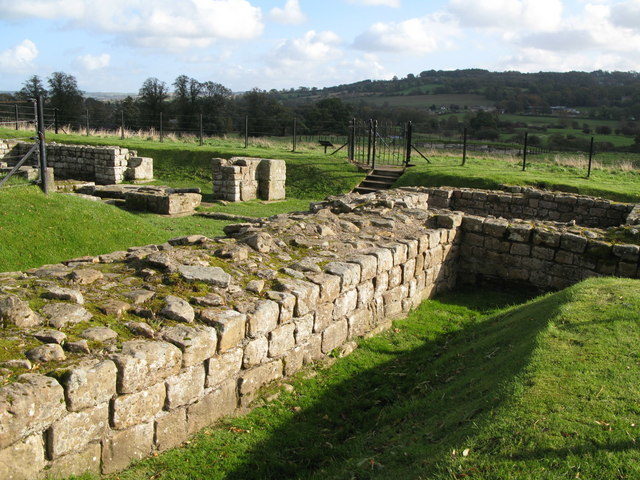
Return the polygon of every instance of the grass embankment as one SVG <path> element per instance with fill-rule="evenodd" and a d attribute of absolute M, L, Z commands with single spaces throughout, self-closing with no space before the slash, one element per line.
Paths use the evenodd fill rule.
<path fill-rule="evenodd" d="M 397 182 L 396 186 L 446 186 L 496 189 L 502 184 L 535 186 L 549 189 L 603 197 L 618 201 L 631 202 L 640 201 L 640 170 L 623 171 L 614 168 L 593 170 L 590 178 L 586 178 L 586 169 L 532 159 L 527 165 L 527 170 L 522 173 L 522 164 L 517 161 L 495 158 L 469 157 L 465 166 L 461 166 L 461 158 L 433 156 L 429 157 L 432 163 L 428 164 L 422 159 L 416 161 L 416 166 L 409 169 Z"/>
<path fill-rule="evenodd" d="M 162 243 L 173 237 L 194 234 L 201 234 L 211 237 L 223 235 L 222 227 L 233 222 L 193 216 L 175 218 L 146 213 L 131 212 L 109 205 L 61 194 L 44 195 L 36 186 L 26 186 L 17 188 L 0 189 L 0 272 L 26 269 L 86 255 L 96 255 L 152 243 Z M 308 209 L 308 201 L 292 199 L 281 202 L 263 203 L 255 201 L 201 209 L 205 211 L 220 211 L 233 214 L 256 217 L 273 215 L 285 212 Z"/>
<path fill-rule="evenodd" d="M 640 410 L 637 374 L 640 361 L 637 348 L 640 337 L 640 284 L 639 280 L 591 279 L 566 290 L 526 301 L 526 292 L 478 290 L 451 293 L 425 303 L 405 320 L 397 321 L 391 331 L 360 343 L 360 349 L 314 376 L 303 373 L 294 381 L 295 392 L 282 392 L 278 399 L 241 418 L 229 419 L 200 433 L 187 446 L 145 461 L 127 471 L 109 478 L 124 480 L 181 480 L 313 478 L 321 479 L 366 478 L 477 479 L 640 479 Z"/>

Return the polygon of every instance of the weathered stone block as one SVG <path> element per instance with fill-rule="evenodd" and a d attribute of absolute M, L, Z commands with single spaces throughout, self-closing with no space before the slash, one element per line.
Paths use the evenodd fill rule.
<path fill-rule="evenodd" d="M 189 434 L 193 434 L 223 417 L 232 415 L 235 411 L 237 407 L 237 399 L 236 384 L 235 380 L 227 380 L 217 388 L 207 393 L 197 402 L 187 407 L 187 430 Z"/>
<path fill-rule="evenodd" d="M 283 373 L 283 365 L 282 360 L 276 360 L 271 362 L 254 368 L 243 373 L 240 379 L 239 388 L 239 392 L 242 398 L 243 404 L 245 404 L 253 399 L 258 389 L 267 384 L 282 377 Z"/>
<path fill-rule="evenodd" d="M 77 452 L 83 450 L 87 444 L 93 441 L 100 440 L 109 426 L 109 405 L 105 403 L 80 412 L 69 413 L 53 424 L 47 432 L 47 440 L 49 458 L 54 459 L 71 452 Z"/>
<path fill-rule="evenodd" d="M 111 422 L 114 429 L 119 430 L 125 429 L 152 419 L 156 414 L 162 410 L 165 404 L 166 396 L 166 388 L 164 383 L 160 383 L 136 393 L 118 396 L 113 400 L 112 407 L 112 415 Z"/>
<path fill-rule="evenodd" d="M 207 388 L 215 387 L 228 380 L 236 377 L 242 366 L 243 357 L 244 351 L 240 348 L 236 348 L 218 356 L 210 358 L 206 367 L 207 372 L 206 383 Z"/>
<path fill-rule="evenodd" d="M 330 262 L 325 267 L 326 272 L 337 276 L 341 278 L 341 290 L 344 291 L 355 287 L 360 281 L 361 267 L 357 264 L 341 262 Z"/>
<path fill-rule="evenodd" d="M 122 353 L 112 357 L 118 369 L 117 389 L 119 393 L 132 393 L 158 383 L 164 379 L 179 372 L 182 364 L 182 352 L 175 346 L 166 342 L 136 341 L 130 341 L 123 344 Z"/>
<path fill-rule="evenodd" d="M 100 443 L 91 443 L 83 451 L 69 454 L 52 461 L 49 465 L 46 471 L 47 479 L 57 480 L 66 479 L 71 476 L 79 476 L 83 474 L 89 474 L 100 475 L 101 447 Z"/>
<path fill-rule="evenodd" d="M 57 381 L 51 378 L 36 374 L 25 374 L 18 377 L 14 383 L 0 388 L 0 449 L 3 449 L 25 437 L 33 433 L 42 431 L 47 428 L 66 413 L 63 388 Z"/>
<path fill-rule="evenodd" d="M 244 350 L 243 365 L 246 369 L 262 363 L 266 360 L 268 353 L 269 343 L 266 337 L 262 336 L 251 340 L 247 344 Z"/>
<path fill-rule="evenodd" d="M 221 353 L 237 347 L 244 337 L 247 320 L 247 316 L 236 311 L 232 310 L 205 309 L 200 315 L 201 320 L 216 329 L 219 341 L 218 350 Z"/>
<path fill-rule="evenodd" d="M 199 365 L 190 368 L 176 375 L 170 377 L 166 379 L 167 397 L 165 406 L 170 410 L 192 403 L 202 396 L 204 391 L 205 377 L 205 372 L 204 365 Z"/>
<path fill-rule="evenodd" d="M 154 432 L 154 423 L 151 422 L 135 426 L 123 431 L 115 432 L 109 437 L 103 440 L 102 457 L 102 474 L 111 474 L 125 469 L 132 461 L 144 458 L 150 454 L 153 448 Z"/>
<path fill-rule="evenodd" d="M 40 472 L 46 466 L 44 450 L 43 439 L 41 434 L 36 434 L 19 441 L 8 447 L 0 450 L 0 477 L 4 480 L 32 480 L 41 476 Z"/>
<path fill-rule="evenodd" d="M 262 300 L 257 303 L 254 311 L 249 315 L 248 324 L 250 337 L 255 337 L 266 334 L 274 329 L 278 324 L 280 313 L 279 305 L 275 301 L 269 300 Z"/>
<path fill-rule="evenodd" d="M 295 335 L 296 327 L 295 323 L 291 323 L 280 326 L 269 333 L 269 352 L 268 350 L 269 357 L 274 358 L 280 356 L 289 350 L 294 348 L 296 343 Z"/>
<path fill-rule="evenodd" d="M 329 326 L 322 334 L 322 353 L 328 353 L 345 342 L 348 336 L 348 323 L 346 318 L 336 322 Z"/>
<path fill-rule="evenodd" d="M 157 449 L 161 452 L 178 446 L 188 438 L 186 408 L 180 408 L 171 412 L 167 412 L 155 420 L 155 431 L 154 442 Z"/>
<path fill-rule="evenodd" d="M 209 327 L 204 327 L 176 326 L 163 329 L 160 333 L 163 339 L 179 348 L 182 352 L 182 367 L 188 367 L 200 364 L 217 353 L 217 338 L 216 329 Z"/>

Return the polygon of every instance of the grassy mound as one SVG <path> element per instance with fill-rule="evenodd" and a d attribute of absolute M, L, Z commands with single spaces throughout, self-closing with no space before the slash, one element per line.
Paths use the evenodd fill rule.
<path fill-rule="evenodd" d="M 426 303 L 386 334 L 361 342 L 360 349 L 314 376 L 300 374 L 294 393 L 282 393 L 277 400 L 246 415 L 205 430 L 188 446 L 145 461 L 116 477 L 122 480 L 251 479 L 299 478 L 373 478 L 472 479 L 640 478 L 639 426 L 638 345 L 640 338 L 640 281 L 594 278 L 566 290 L 509 307 L 510 302 L 526 300 L 526 293 L 477 290 L 452 293 Z"/>
<path fill-rule="evenodd" d="M 0 272 L 25 269 L 50 263 L 54 263 L 80 256 L 101 254 L 124 249 L 132 246 L 163 242 L 175 236 L 200 233 L 210 236 L 221 235 L 224 222 L 195 217 L 171 218 L 148 214 L 134 214 L 109 205 L 61 194 L 53 194 L 46 196 L 36 187 L 0 189 Z"/>

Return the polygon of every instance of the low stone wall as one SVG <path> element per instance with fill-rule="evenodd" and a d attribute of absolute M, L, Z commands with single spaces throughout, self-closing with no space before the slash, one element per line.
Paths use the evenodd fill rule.
<path fill-rule="evenodd" d="M 446 208 L 476 215 L 501 217 L 509 219 L 518 218 L 567 222 L 574 221 L 580 225 L 590 227 L 606 227 L 624 224 L 635 205 L 597 198 L 572 194 L 546 191 L 523 187 L 513 187 L 514 192 L 484 190 L 446 187 L 448 188 L 433 188 L 425 190 L 432 195 L 431 206 L 437 208 Z"/>
<path fill-rule="evenodd" d="M 216 158 L 212 159 L 213 193 L 216 198 L 234 202 L 252 200 L 258 198 L 265 200 L 280 200 L 285 198 L 286 168 L 286 163 L 282 160 L 248 158 L 244 157 L 235 157 L 230 159 L 224 159 Z"/>
<path fill-rule="evenodd" d="M 28 271 L 0 275 L 0 314 L 7 351 L 16 351 L 15 357 L 0 363 L 6 385 L 0 389 L 0 478 L 25 479 L 62 476 L 90 471 L 112 474 L 135 460 L 178 445 L 190 435 L 221 417 L 246 410 L 264 385 L 285 378 L 338 349 L 351 350 L 353 339 L 389 328 L 391 322 L 436 293 L 454 288 L 457 282 L 477 282 L 486 277 L 525 282 L 543 288 L 560 288 L 590 276 L 613 275 L 638 278 L 639 246 L 605 243 L 602 230 L 581 228 L 568 224 L 485 218 L 441 208 L 444 189 L 411 188 L 361 195 L 349 194 L 313 204 L 309 213 L 280 215 L 258 222 L 226 226 L 227 238 L 209 239 L 198 235 L 96 257 L 87 257 Z"/>
<path fill-rule="evenodd" d="M 47 160 L 48 166 L 54 168 L 56 179 L 69 179 L 93 181 L 100 184 L 116 184 L 121 183 L 125 180 L 142 181 L 153 179 L 153 159 L 144 157 L 138 157 L 136 151 L 114 146 L 102 147 L 98 146 L 74 145 L 64 145 L 49 143 L 47 147 Z M 0 140 L 0 161 L 6 156 L 22 156 L 32 147 L 31 143 Z M 14 158 L 7 161 L 9 166 L 15 165 L 18 160 Z M 35 156 L 33 161 L 37 161 Z"/>

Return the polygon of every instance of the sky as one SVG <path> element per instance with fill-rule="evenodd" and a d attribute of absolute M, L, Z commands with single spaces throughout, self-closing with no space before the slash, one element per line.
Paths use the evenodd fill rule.
<path fill-rule="evenodd" d="M 156 77 L 170 85 L 178 75 L 185 74 L 196 79 L 221 83 L 234 91 L 330 86 L 367 79 L 388 79 L 432 69 L 480 68 L 497 71 L 514 70 L 527 72 L 544 71 L 640 70 L 640 0 L 299 0 L 0 0 L 0 90 L 17 90 L 31 74 L 46 78 L 55 70 L 75 75 L 82 90 L 92 92 L 137 92 L 145 78 Z"/>

